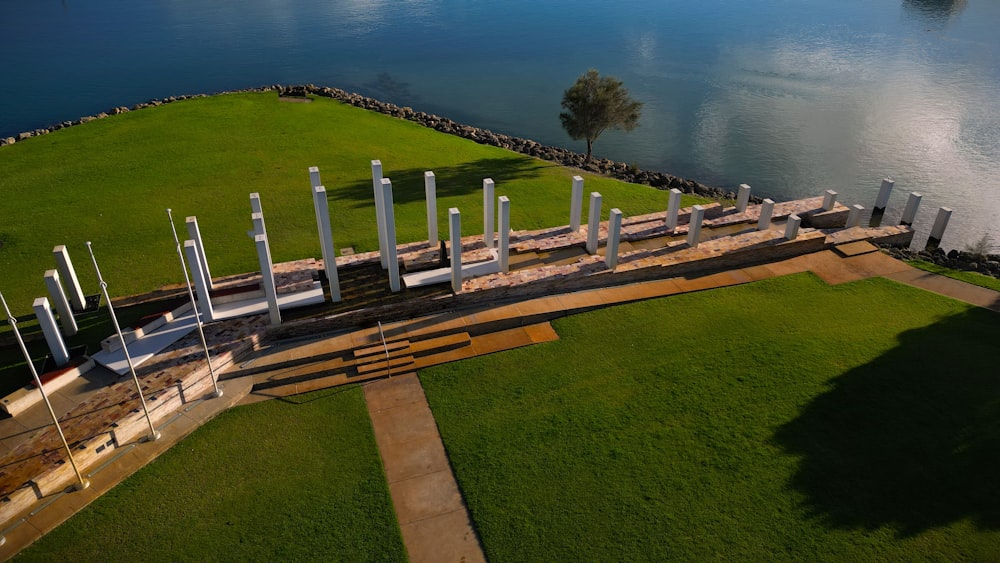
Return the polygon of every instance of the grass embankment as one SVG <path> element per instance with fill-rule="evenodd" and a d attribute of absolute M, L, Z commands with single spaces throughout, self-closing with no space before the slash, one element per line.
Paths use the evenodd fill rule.
<path fill-rule="evenodd" d="M 283 401 L 270 401 L 226 411 L 20 554 L 19 559 L 33 561 L 225 561 L 404 561 L 406 557 L 360 387 L 316 392 Z"/>
<path fill-rule="evenodd" d="M 1000 279 L 995 278 L 974 272 L 956 270 L 930 262 L 923 260 L 907 260 L 908 264 L 919 269 L 933 273 L 945 276 L 961 281 L 996 291 L 1000 291 Z"/>
<path fill-rule="evenodd" d="M 578 560 L 990 560 L 1000 545 L 1000 492 L 994 474 L 1000 460 L 1000 380 L 996 368 L 1000 315 L 879 278 L 830 288 L 811 275 L 803 274 L 749 285 L 622 306 L 558 320 L 559 341 L 436 367 L 420 375 L 460 484 L 491 560 L 573 561 Z"/>

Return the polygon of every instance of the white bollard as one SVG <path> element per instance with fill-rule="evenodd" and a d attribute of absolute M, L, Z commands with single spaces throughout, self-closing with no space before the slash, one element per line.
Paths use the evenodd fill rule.
<path fill-rule="evenodd" d="M 494 228 L 494 182 L 490 177 L 483 179 L 483 204 L 484 243 L 487 248 L 494 248 L 495 235 Z"/>
<path fill-rule="evenodd" d="M 277 301 L 277 292 L 273 272 L 273 266 L 268 243 L 266 235 L 257 234 L 254 238 L 256 248 L 262 277 L 262 284 L 267 302 L 268 306 L 269 318 L 272 325 L 281 325 L 281 320 L 280 312 Z"/>
<path fill-rule="evenodd" d="M 509 251 L 510 229 L 510 199 L 506 196 L 500 196 L 498 200 L 499 202 L 499 264 L 501 272 L 506 273 L 509 271 Z"/>
<path fill-rule="evenodd" d="M 581 176 L 577 175 L 572 178 L 571 202 L 570 217 L 570 228 L 571 232 L 579 232 L 581 224 L 584 180 Z"/>
<path fill-rule="evenodd" d="M 768 198 L 763 200 L 760 211 L 760 214 L 757 229 L 761 231 L 769 229 L 773 215 L 774 201 Z"/>
<path fill-rule="evenodd" d="M 597 253 L 601 212 L 602 195 L 597 192 L 592 192 L 590 196 L 590 203 L 588 221 L 588 232 L 586 246 L 587 252 L 592 255 Z"/>
<path fill-rule="evenodd" d="M 606 265 L 609 269 L 614 270 L 617 264 L 622 220 L 622 212 L 617 208 L 613 208 L 610 212 L 609 220 L 608 241 L 606 247 L 606 254 L 605 259 Z"/>
<path fill-rule="evenodd" d="M 952 209 L 945 207 L 941 207 L 938 211 L 935 221 L 932 228 L 928 242 L 928 247 L 933 246 L 935 247 L 940 244 L 949 221 L 952 214 Z"/>
<path fill-rule="evenodd" d="M 666 215 L 666 229 L 672 231 L 676 230 L 678 222 L 679 207 L 682 193 L 679 189 L 674 188 L 669 191 L 668 209 Z"/>
<path fill-rule="evenodd" d="M 67 249 L 64 245 L 54 246 L 53 253 L 56 261 L 57 269 L 61 275 L 66 286 L 66 290 L 72 306 L 76 311 L 81 311 L 85 309 L 86 305 L 85 297 L 83 293 Z"/>
<path fill-rule="evenodd" d="M 879 213 L 883 212 L 887 206 L 894 185 L 894 181 L 890 178 L 884 178 L 882 181 L 877 198 L 875 203 L 874 210 L 875 213 Z"/>
<path fill-rule="evenodd" d="M 212 322 L 214 319 L 214 312 L 211 300 L 210 288 L 206 286 L 204 275 L 201 269 L 201 262 L 198 253 L 197 243 L 193 240 L 184 240 L 184 249 L 188 265 L 191 271 L 197 293 L 200 315 L 203 322 Z"/>
<path fill-rule="evenodd" d="M 801 221 L 800 216 L 793 214 L 787 218 L 785 233 L 784 237 L 788 240 L 793 240 L 797 237 Z"/>
<path fill-rule="evenodd" d="M 209 268 L 201 235 L 196 216 L 190 216 L 185 219 L 186 226 L 190 239 L 194 241 L 197 246 L 203 280 L 209 289 L 214 288 L 213 283 Z"/>
<path fill-rule="evenodd" d="M 748 205 L 752 187 L 747 184 L 740 184 L 736 204 L 736 211 L 740 213 L 745 212 Z"/>
<path fill-rule="evenodd" d="M 859 204 L 854 204 L 850 209 L 848 217 L 846 223 L 846 228 L 851 228 L 856 227 L 860 225 L 861 217 L 864 207 Z"/>
<path fill-rule="evenodd" d="M 55 364 L 59 367 L 65 366 L 69 359 L 68 351 L 57 326 L 47 298 L 41 297 L 34 300 L 33 305 L 34 311 L 50 351 Z"/>
<path fill-rule="evenodd" d="M 424 172 L 426 210 L 428 230 L 428 242 L 431 247 L 437 246 L 438 238 L 437 205 L 436 207 L 436 179 L 435 174 L 431 171 Z"/>
<path fill-rule="evenodd" d="M 76 334 L 78 330 L 77 324 L 73 315 L 71 306 L 62 286 L 59 279 L 59 275 L 57 270 L 47 270 L 44 274 L 45 282 L 50 296 L 59 315 L 59 322 L 62 328 L 62 333 L 66 336 L 72 336 Z"/>
<path fill-rule="evenodd" d="M 830 211 L 834 208 L 837 198 L 838 192 L 831 190 L 826 190 L 824 194 L 824 198 L 822 208 L 825 211 Z"/>
<path fill-rule="evenodd" d="M 914 192 L 909 194 L 908 200 L 903 212 L 900 223 L 901 225 L 912 226 L 922 198 L 922 193 Z"/>
<path fill-rule="evenodd" d="M 321 185 L 313 186 L 314 204 L 324 263 L 324 269 L 330 290 L 332 302 L 340 302 L 341 296 L 336 261 L 335 249 L 330 219 L 328 202 L 325 187 Z"/>
<path fill-rule="evenodd" d="M 310 179 L 311 188 L 322 185 L 322 181 L 321 183 L 319 168 L 315 166 L 308 168 Z"/>
<path fill-rule="evenodd" d="M 688 230 L 687 243 L 690 247 L 697 247 L 700 241 L 700 234 L 705 211 L 704 207 L 700 205 L 694 205 L 690 217 Z"/>
<path fill-rule="evenodd" d="M 382 187 L 381 189 L 383 174 L 381 160 L 371 160 L 373 190 L 376 212 L 376 221 L 378 232 L 378 244 L 381 267 L 387 270 L 388 264 L 385 248 L 386 244 L 385 229 L 384 204 L 382 200 Z"/>
<path fill-rule="evenodd" d="M 386 254 L 390 287 L 392 292 L 399 292 L 401 288 L 400 283 L 399 268 L 396 241 L 392 186 L 389 178 L 381 179 L 383 210 L 385 222 Z"/>
<path fill-rule="evenodd" d="M 461 292 L 462 284 L 462 251 L 460 211 L 453 207 L 449 209 L 449 230 L 450 244 L 451 280 L 453 292 L 457 294 Z"/>

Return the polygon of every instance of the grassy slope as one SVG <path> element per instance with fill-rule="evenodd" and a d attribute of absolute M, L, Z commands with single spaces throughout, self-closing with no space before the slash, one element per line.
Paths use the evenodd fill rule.
<path fill-rule="evenodd" d="M 933 273 L 942 275 L 968 283 L 1000 292 L 1000 279 L 995 278 L 974 272 L 970 272 L 951 269 L 934 263 L 922 260 L 908 260 L 907 263 L 917 268 Z"/>
<path fill-rule="evenodd" d="M 173 561 L 248 560 L 401 561 L 406 558 L 360 387 L 319 392 L 295 397 L 293 401 L 270 401 L 225 412 L 23 552 L 19 559 L 35 561 Z"/>
<path fill-rule="evenodd" d="M 558 320 L 560 341 L 432 368 L 420 374 L 450 457 L 491 560 L 834 560 L 993 559 L 1000 544 L 1000 496 L 994 469 L 1000 462 L 1000 382 L 995 368 L 1000 316 L 879 278 L 830 288 L 809 274 L 738 287 L 650 301 Z"/>

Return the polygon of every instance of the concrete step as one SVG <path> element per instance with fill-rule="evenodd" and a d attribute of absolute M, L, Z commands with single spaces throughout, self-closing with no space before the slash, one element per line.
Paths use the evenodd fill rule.
<path fill-rule="evenodd" d="M 357 365 L 357 374 L 361 376 L 374 373 L 385 373 L 387 370 L 387 362 L 390 373 L 401 373 L 404 371 L 412 371 L 414 364 L 414 358 L 412 355 L 393 357 L 387 360 L 383 358 L 367 363 Z"/>
<path fill-rule="evenodd" d="M 390 356 L 397 354 L 401 351 L 407 350 L 411 344 L 409 340 L 404 339 L 402 340 L 390 341 L 383 345 L 382 343 L 353 350 L 353 357 L 359 361 L 368 361 L 368 356 L 378 356 L 383 358 L 388 350 Z"/>

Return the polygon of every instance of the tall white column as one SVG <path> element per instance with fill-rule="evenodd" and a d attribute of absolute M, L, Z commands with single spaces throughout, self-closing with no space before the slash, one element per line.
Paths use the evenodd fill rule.
<path fill-rule="evenodd" d="M 669 198 L 665 224 L 667 230 L 672 231 L 676 229 L 678 222 L 679 207 L 681 199 L 681 191 L 675 188 L 669 189 Z"/>
<path fill-rule="evenodd" d="M 788 217 L 786 224 L 785 235 L 784 235 L 787 240 L 793 240 L 797 237 L 801 221 L 801 219 L 797 214 L 793 214 Z"/>
<path fill-rule="evenodd" d="M 494 181 L 490 178 L 484 178 L 483 183 L 484 230 L 484 243 L 487 248 L 493 248 L 495 239 L 494 226 Z"/>
<path fill-rule="evenodd" d="M 931 231 L 927 246 L 930 247 L 939 245 L 947 226 L 953 211 L 951 208 L 945 207 L 940 207 Z"/>
<path fill-rule="evenodd" d="M 250 203 L 252 213 L 262 213 L 262 207 L 260 197 L 258 192 L 254 192 L 249 194 Z"/>
<path fill-rule="evenodd" d="M 846 223 L 846 228 L 851 228 L 856 227 L 860 225 L 861 218 L 861 214 L 865 208 L 859 204 L 855 204 L 851 206 Z"/>
<path fill-rule="evenodd" d="M 372 160 L 371 162 L 373 189 L 376 212 L 376 220 L 378 231 L 378 238 L 380 261 L 383 269 L 388 269 L 388 262 L 385 249 L 386 245 L 385 229 L 384 206 L 382 199 L 382 188 L 381 188 L 383 176 L 382 165 L 380 160 Z"/>
<path fill-rule="evenodd" d="M 324 262 L 324 269 L 330 290 L 332 302 L 339 302 L 341 298 L 334 243 L 330 219 L 328 202 L 325 187 L 320 185 L 313 187 L 314 204 L 316 213 L 317 222 Z"/>
<path fill-rule="evenodd" d="M 55 364 L 60 367 L 64 366 L 68 362 L 69 357 L 67 348 L 58 329 L 56 322 L 51 310 L 48 299 L 43 296 L 34 300 L 33 304 L 33 308 Z"/>
<path fill-rule="evenodd" d="M 308 168 L 310 179 L 311 188 L 312 187 L 318 186 L 322 185 L 319 168 L 314 166 Z"/>
<path fill-rule="evenodd" d="M 598 246 L 602 198 L 601 194 L 593 191 L 590 195 L 590 201 L 588 221 L 588 233 L 586 245 L 586 249 L 589 254 L 596 254 Z"/>
<path fill-rule="evenodd" d="M 886 208 L 895 182 L 890 178 L 884 178 L 882 181 L 874 208 L 874 213 L 882 213 Z"/>
<path fill-rule="evenodd" d="M 617 208 L 613 208 L 610 212 L 609 221 L 608 240 L 606 248 L 606 254 L 605 261 L 608 268 L 614 270 L 617 264 L 622 220 L 622 212 Z"/>
<path fill-rule="evenodd" d="M 184 249 L 187 259 L 187 263 L 191 271 L 198 298 L 199 311 L 203 322 L 210 322 L 214 321 L 214 311 L 211 300 L 210 288 L 205 284 L 205 277 L 201 269 L 202 268 L 196 241 L 188 239 L 183 242 Z"/>
<path fill-rule="evenodd" d="M 262 213 L 256 212 L 251 214 L 251 216 L 253 227 L 253 236 L 262 235 L 266 236 L 266 230 Z"/>
<path fill-rule="evenodd" d="M 64 281 L 72 307 L 77 311 L 81 311 L 85 309 L 86 305 L 85 298 L 67 249 L 64 245 L 54 247 L 53 252 L 58 270 Z"/>
<path fill-rule="evenodd" d="M 460 211 L 453 207 L 449 209 L 449 227 L 450 249 L 451 275 L 451 280 L 453 292 L 457 294 L 461 292 L 462 284 L 462 255 L 461 226 Z"/>
<path fill-rule="evenodd" d="M 764 199 L 761 206 L 759 219 L 757 229 L 761 231 L 769 229 L 773 215 L 774 201 L 768 198 L 769 199 Z"/>
<path fill-rule="evenodd" d="M 901 225 L 912 226 L 922 198 L 922 193 L 914 192 L 909 194 L 908 200 L 903 212 L 900 223 Z"/>
<path fill-rule="evenodd" d="M 392 187 L 389 177 L 381 179 L 383 210 L 385 223 L 384 225 L 386 242 L 385 253 L 387 260 L 390 288 L 392 292 L 400 292 L 400 285 L 399 268 L 396 244 Z"/>
<path fill-rule="evenodd" d="M 44 277 L 48 292 L 59 315 L 59 322 L 62 328 L 62 333 L 66 336 L 72 336 L 76 334 L 78 329 L 69 301 L 59 280 L 59 275 L 57 270 L 46 270 Z"/>
<path fill-rule="evenodd" d="M 214 287 L 207 260 L 206 254 L 196 216 L 190 216 L 185 218 L 185 223 L 190 239 L 194 241 L 197 246 L 203 280 L 207 287 L 211 289 Z"/>
<path fill-rule="evenodd" d="M 834 208 L 836 201 L 838 193 L 833 190 L 826 190 L 824 193 L 824 199 L 822 205 L 822 209 L 825 211 L 830 211 Z"/>
<path fill-rule="evenodd" d="M 277 291 L 273 273 L 273 267 L 266 235 L 259 234 L 254 237 L 262 278 L 262 284 L 267 302 L 270 322 L 273 326 L 281 324 L 281 318 L 277 300 Z"/>
<path fill-rule="evenodd" d="M 584 180 L 581 176 L 575 175 L 572 179 L 571 204 L 570 215 L 570 228 L 571 232 L 579 232 L 581 224 Z"/>
<path fill-rule="evenodd" d="M 747 184 L 740 184 L 739 186 L 736 204 L 736 211 L 741 213 L 746 211 L 751 193 L 751 187 Z"/>
<path fill-rule="evenodd" d="M 438 225 L 436 195 L 436 179 L 435 174 L 431 171 L 425 171 L 424 176 L 426 209 L 428 232 L 428 242 L 431 247 L 435 247 L 439 241 L 438 236 Z"/>
<path fill-rule="evenodd" d="M 510 229 L 510 199 L 506 196 L 500 196 L 498 200 L 499 204 L 499 261 L 500 271 L 506 273 L 509 271 L 509 251 Z"/>
<path fill-rule="evenodd" d="M 697 247 L 700 241 L 700 234 L 705 212 L 704 207 L 700 205 L 693 205 L 688 228 L 687 244 L 691 247 Z"/>

